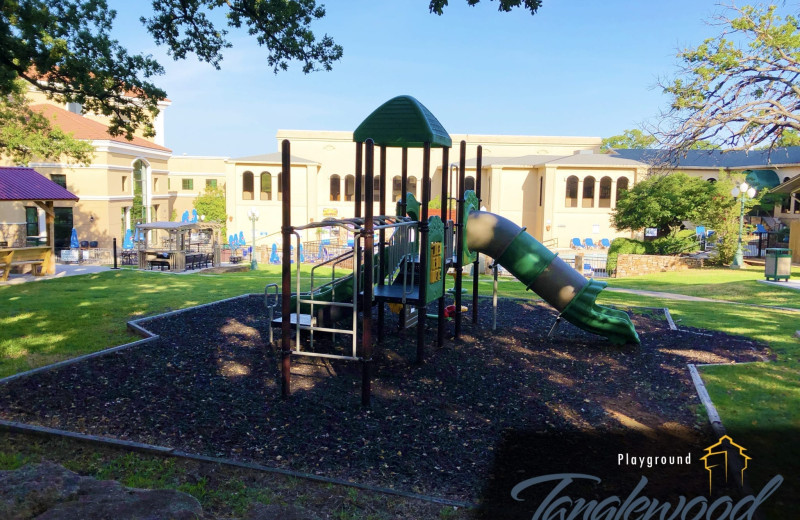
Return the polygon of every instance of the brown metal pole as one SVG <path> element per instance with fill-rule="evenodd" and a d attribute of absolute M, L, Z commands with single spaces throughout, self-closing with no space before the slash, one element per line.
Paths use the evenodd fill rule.
<path fill-rule="evenodd" d="M 386 175 L 387 149 L 386 145 L 381 145 L 380 148 L 381 153 L 379 170 L 379 216 L 386 216 Z M 378 285 L 383 286 L 385 275 L 385 242 L 386 238 L 384 228 L 379 231 L 379 263 L 378 270 L 379 272 Z M 378 313 L 377 317 L 378 323 L 378 341 L 380 344 L 383 340 L 383 335 L 385 311 L 383 302 L 378 302 Z"/>
<path fill-rule="evenodd" d="M 282 384 L 282 398 L 289 398 L 291 389 L 291 330 L 290 317 L 291 311 L 290 307 L 291 291 L 291 257 L 290 253 L 292 232 L 291 221 L 291 177 L 290 144 L 289 140 L 282 140 L 282 233 L 283 243 L 282 266 L 282 295 L 281 348 L 282 358 L 281 362 Z"/>
<path fill-rule="evenodd" d="M 371 378 L 370 374 L 372 358 L 372 339 L 371 334 L 372 314 L 373 268 L 374 246 L 373 198 L 374 146 L 373 140 L 367 139 L 365 149 L 366 170 L 365 183 L 365 210 L 363 231 L 364 235 L 363 300 L 362 307 L 363 311 L 362 330 L 362 406 L 370 407 L 371 391 Z"/>
<path fill-rule="evenodd" d="M 446 224 L 448 219 L 447 204 L 448 195 L 447 191 L 449 171 L 449 148 L 443 146 L 442 153 L 442 169 L 441 192 L 441 211 L 442 221 Z M 445 299 L 446 291 L 444 291 L 438 301 L 437 338 L 437 346 L 441 348 L 444 344 L 445 328 Z M 446 289 L 446 281 L 447 259 L 445 259 L 442 264 L 443 271 L 442 276 L 443 289 Z"/>
<path fill-rule="evenodd" d="M 423 157 L 422 202 L 419 226 L 420 245 L 419 266 L 420 270 L 419 283 L 419 295 L 417 335 L 417 352 L 416 363 L 422 363 L 424 359 L 425 325 L 427 308 L 426 307 L 428 263 L 427 259 L 429 247 L 428 240 L 428 207 L 430 199 L 430 157 L 431 147 L 429 142 L 425 142 L 423 150 Z"/>
<path fill-rule="evenodd" d="M 473 265 L 473 293 L 472 316 L 473 325 L 478 323 L 478 304 L 479 282 L 479 276 L 480 254 L 479 252 Z M 476 169 L 476 193 L 479 203 L 479 208 L 480 210 L 481 190 L 482 156 L 482 147 L 480 144 L 477 148 Z"/>
<path fill-rule="evenodd" d="M 466 142 L 462 139 L 460 146 L 459 173 L 457 199 L 457 219 L 458 223 L 456 227 L 457 231 L 456 262 L 456 276 L 454 292 L 455 302 L 455 339 L 460 339 L 462 314 L 461 311 L 461 301 L 463 257 L 462 253 L 464 244 L 464 230 L 465 224 L 463 220 L 464 202 L 465 202 L 463 190 L 464 185 L 466 160 Z"/>
<path fill-rule="evenodd" d="M 355 177 L 355 205 L 354 216 L 357 218 L 361 217 L 362 212 L 361 210 L 362 206 L 361 202 L 362 192 L 362 142 L 356 142 L 356 154 Z"/>

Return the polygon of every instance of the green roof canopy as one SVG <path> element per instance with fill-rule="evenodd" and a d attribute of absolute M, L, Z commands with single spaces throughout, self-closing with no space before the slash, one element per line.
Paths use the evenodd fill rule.
<path fill-rule="evenodd" d="M 746 181 L 749 185 L 754 187 L 758 190 L 764 188 L 771 189 L 781 184 L 778 176 L 773 170 L 763 169 L 754 169 L 752 170 L 745 170 L 746 176 Z"/>
<path fill-rule="evenodd" d="M 376 109 L 358 126 L 354 133 L 354 141 L 363 142 L 370 138 L 378 145 L 384 145 L 390 147 L 400 147 L 417 148 L 422 147 L 426 141 L 433 147 L 452 147 L 452 140 L 446 130 L 431 112 L 417 100 L 411 96 L 403 95 L 391 99 Z"/>

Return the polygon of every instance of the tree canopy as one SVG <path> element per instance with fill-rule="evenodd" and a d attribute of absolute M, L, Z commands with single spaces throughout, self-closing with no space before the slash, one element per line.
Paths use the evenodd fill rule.
<path fill-rule="evenodd" d="M 643 149 L 651 147 L 658 143 L 655 137 L 638 129 L 626 130 L 621 134 L 603 138 L 601 142 L 601 151 L 607 151 L 614 149 Z"/>
<path fill-rule="evenodd" d="M 722 28 L 720 36 L 705 40 L 699 47 L 686 49 L 678 54 L 681 66 L 677 77 L 661 85 L 672 100 L 655 134 L 663 145 L 679 152 L 690 148 L 699 141 L 706 141 L 730 150 L 746 150 L 761 146 L 771 147 L 783 144 L 790 133 L 800 130 L 800 89 L 797 82 L 800 71 L 800 34 L 797 17 L 793 15 L 779 16 L 777 6 L 748 6 L 738 7 L 731 5 L 716 21 Z"/>
<path fill-rule="evenodd" d="M 20 103 L 18 79 L 33 86 L 60 103 L 79 102 L 85 111 L 98 113 L 110 118 L 109 132 L 113 135 L 125 135 L 129 140 L 138 129 L 147 137 L 154 136 L 153 120 L 158 111 L 158 102 L 166 98 L 166 94 L 153 80 L 165 71 L 151 56 L 131 53 L 111 36 L 116 12 L 108 7 L 106 0 L 6 0 L 0 8 L 0 104 L 10 95 L 15 100 L 2 106 L 5 117 L 19 121 L 33 121 L 42 132 L 47 121 L 39 120 Z M 312 24 L 326 15 L 325 7 L 314 0 L 161 0 L 152 2 L 152 13 L 139 18 L 158 44 L 166 46 L 168 52 L 176 61 L 192 54 L 218 69 L 225 49 L 231 47 L 227 29 L 214 24 L 212 12 L 223 12 L 228 28 L 246 30 L 266 51 L 266 65 L 276 73 L 287 69 L 292 61 L 300 62 L 305 73 L 329 69 L 343 56 L 343 49 L 327 34 L 319 37 L 311 29 Z M 19 148 L 7 135 L 0 135 L 0 153 L 16 150 L 15 160 L 32 154 L 54 159 L 63 153 L 79 160 L 86 158 L 74 146 L 43 148 L 32 147 L 21 155 Z M 522 7 L 534 14 L 541 5 L 541 0 L 498 0 L 500 12 Z M 430 0 L 430 12 L 441 15 L 448 4 L 448 0 Z M 466 0 L 469 5 L 476 5 L 481 0 Z M 70 136 L 62 135 L 61 140 L 67 142 Z"/>

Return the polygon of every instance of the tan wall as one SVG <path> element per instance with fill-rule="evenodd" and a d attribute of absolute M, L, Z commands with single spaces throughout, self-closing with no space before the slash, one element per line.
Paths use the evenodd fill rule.
<path fill-rule="evenodd" d="M 620 254 L 617 260 L 616 277 L 624 277 L 648 274 L 662 272 L 670 272 L 703 267 L 703 259 L 673 256 L 644 255 Z"/>
<path fill-rule="evenodd" d="M 795 220 L 790 223 L 790 227 L 789 246 L 792 252 L 792 262 L 796 263 L 800 263 L 800 220 Z"/>

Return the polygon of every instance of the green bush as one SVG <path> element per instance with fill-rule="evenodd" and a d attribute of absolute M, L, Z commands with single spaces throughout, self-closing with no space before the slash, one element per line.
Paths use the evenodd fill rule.
<path fill-rule="evenodd" d="M 611 244 L 607 256 L 607 272 L 611 273 L 616 269 L 617 261 L 618 254 L 652 254 L 653 249 L 650 242 L 645 242 L 637 240 L 624 238 L 616 238 Z"/>
<path fill-rule="evenodd" d="M 653 254 L 660 255 L 674 255 L 684 253 L 693 252 L 699 250 L 699 244 L 697 240 L 695 231 L 691 230 L 683 230 L 679 231 L 671 231 L 667 236 L 656 239 L 652 243 Z"/>

